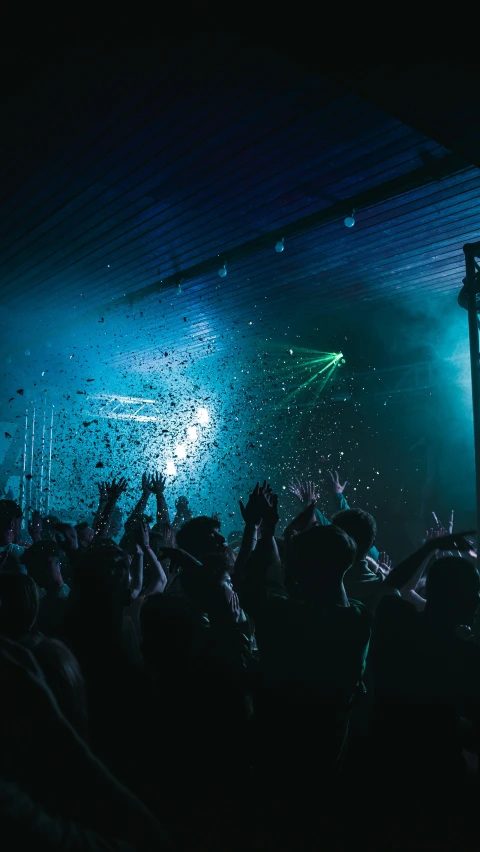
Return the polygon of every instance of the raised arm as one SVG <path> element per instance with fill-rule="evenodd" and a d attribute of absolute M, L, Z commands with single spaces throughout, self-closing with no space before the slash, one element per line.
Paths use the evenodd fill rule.
<path fill-rule="evenodd" d="M 340 483 L 339 471 L 332 471 L 328 470 L 324 480 L 325 484 L 325 489 L 329 496 L 329 501 L 332 511 L 332 515 L 339 511 L 346 510 L 350 508 L 348 504 L 344 493 L 349 482 Z"/>
<path fill-rule="evenodd" d="M 239 500 L 240 511 L 245 525 L 242 541 L 235 563 L 234 584 L 238 586 L 243 576 L 246 563 L 251 554 L 255 549 L 257 542 L 258 530 L 261 523 L 261 508 L 259 502 L 260 487 L 258 482 L 249 497 L 246 506 Z"/>
<path fill-rule="evenodd" d="M 150 576 L 143 592 L 143 597 L 163 592 L 167 585 L 167 577 L 161 563 L 150 546 L 150 532 L 148 524 L 144 522 L 140 524 L 140 533 L 141 539 L 140 546 L 145 556 L 145 563 L 148 567 Z"/>
<path fill-rule="evenodd" d="M 30 521 L 28 523 L 28 531 L 33 543 L 39 542 L 42 538 L 43 532 L 43 521 L 40 512 L 36 510 L 33 510 Z"/>
<path fill-rule="evenodd" d="M 105 508 L 107 501 L 108 496 L 107 487 L 107 483 L 102 481 L 103 482 L 97 483 L 97 487 L 99 492 L 99 500 L 96 512 L 94 517 L 93 524 L 94 534 L 96 534 L 99 529 L 100 524 Z"/>
<path fill-rule="evenodd" d="M 278 590 L 282 590 L 284 581 L 280 558 L 275 538 L 275 531 L 278 520 L 278 501 L 277 497 L 265 482 L 263 487 L 256 486 L 251 498 L 255 497 L 256 509 L 261 518 L 262 524 L 262 530 L 261 537 L 246 564 L 244 576 L 239 587 L 241 602 L 245 609 L 254 619 L 267 603 L 270 587 L 274 586 Z"/>
<path fill-rule="evenodd" d="M 144 473 L 142 476 L 141 493 L 140 497 L 135 507 L 125 523 L 124 534 L 120 542 L 120 546 L 129 553 L 133 553 L 135 549 L 135 540 L 137 530 L 147 506 L 149 498 L 153 492 L 153 478 Z"/>
<path fill-rule="evenodd" d="M 400 591 L 407 586 L 426 560 L 437 550 L 442 551 L 447 551 L 456 550 L 460 552 L 468 552 L 471 548 L 471 543 L 464 537 L 468 535 L 474 535 L 476 531 L 466 531 L 466 532 L 454 534 L 448 534 L 440 537 L 427 540 L 420 548 L 391 570 L 390 574 L 385 579 L 383 586 L 394 588 Z"/>
<path fill-rule="evenodd" d="M 111 484 L 105 483 L 107 495 L 107 499 L 95 530 L 94 543 L 100 539 L 108 537 L 108 531 L 110 524 L 111 518 L 117 502 L 122 493 L 126 492 L 127 486 L 127 482 L 125 478 L 121 477 L 118 481 L 114 478 Z"/>
<path fill-rule="evenodd" d="M 164 494 L 166 482 L 166 478 L 159 473 L 156 473 L 151 479 L 153 493 L 155 494 L 157 506 L 156 519 L 156 526 L 160 528 L 165 524 L 170 525 L 170 522 L 168 508 Z"/>
<path fill-rule="evenodd" d="M 176 531 L 185 523 L 192 519 L 192 513 L 189 507 L 188 499 L 184 496 L 180 496 L 175 503 L 176 513 L 174 520 L 172 525 L 174 530 Z"/>

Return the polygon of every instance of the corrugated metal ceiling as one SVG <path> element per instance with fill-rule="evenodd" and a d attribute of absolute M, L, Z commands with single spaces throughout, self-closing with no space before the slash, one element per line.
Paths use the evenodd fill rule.
<path fill-rule="evenodd" d="M 2 140 L 0 207 L 0 257 L 2 304 L 13 317 L 27 305 L 43 307 L 39 338 L 68 317 L 97 322 L 109 312 L 128 319 L 142 311 L 143 338 L 127 336 L 117 360 L 126 364 L 135 353 L 154 351 L 159 333 L 165 343 L 193 348 L 207 336 L 217 339 L 235 320 L 262 324 L 272 332 L 288 319 L 301 329 L 331 309 L 355 310 L 360 304 L 404 298 L 414 291 L 421 298 L 443 293 L 457 294 L 463 274 L 462 243 L 480 238 L 480 173 L 468 160 L 458 162 L 440 179 L 432 179 L 436 167 L 449 160 L 449 150 L 327 78 L 308 74 L 283 58 L 252 49 L 246 56 L 226 48 L 217 61 L 202 61 L 201 53 L 159 64 L 154 72 L 126 62 L 120 72 L 104 63 L 54 69 L 29 81 L 7 104 L 8 129 Z M 355 227 L 348 231 L 342 222 L 356 198 L 371 190 L 377 200 L 357 210 Z M 408 189 L 409 176 L 425 171 L 425 185 Z M 318 215 L 319 224 L 296 229 L 296 222 Z M 280 234 L 285 234 L 285 251 L 279 255 L 273 248 Z M 216 271 L 227 260 L 228 276 L 220 280 Z M 257 251 L 246 250 L 252 241 L 262 237 Z M 181 281 L 182 295 L 175 295 L 176 284 Z M 395 193 L 387 188 L 397 180 Z"/>

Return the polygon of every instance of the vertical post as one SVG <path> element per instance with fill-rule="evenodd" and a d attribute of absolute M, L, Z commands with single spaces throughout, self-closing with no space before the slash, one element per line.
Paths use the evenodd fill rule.
<path fill-rule="evenodd" d="M 20 502 L 22 513 L 25 519 L 26 503 L 26 475 L 27 453 L 27 446 L 28 424 L 28 407 L 25 413 L 25 429 L 24 438 L 23 461 L 23 468 L 21 484 L 20 489 Z"/>
<path fill-rule="evenodd" d="M 53 427 L 54 405 L 52 404 L 51 418 L 50 422 L 49 449 L 48 474 L 47 475 L 47 491 L 46 514 L 48 515 L 50 507 L 51 476 L 52 458 L 53 434 Z"/>
<path fill-rule="evenodd" d="M 40 467 L 39 496 L 38 505 L 35 507 L 43 514 L 44 502 L 43 484 L 44 478 L 44 467 L 45 445 L 46 421 L 46 400 L 44 397 L 43 416 L 42 438 L 41 443 L 41 463 Z"/>
<path fill-rule="evenodd" d="M 36 408 L 34 405 L 32 416 L 31 441 L 30 460 L 30 468 L 29 472 L 30 476 L 29 483 L 29 504 L 27 508 L 30 511 L 32 507 L 33 468 L 34 462 L 35 430 L 36 412 Z"/>
<path fill-rule="evenodd" d="M 477 267 L 475 259 L 479 244 L 466 244 L 464 248 L 466 267 L 466 280 L 465 284 L 468 303 L 468 319 L 471 371 L 474 439 L 475 463 L 476 502 L 476 514 L 477 536 L 480 536 L 480 367 L 479 334 L 477 307 Z"/>

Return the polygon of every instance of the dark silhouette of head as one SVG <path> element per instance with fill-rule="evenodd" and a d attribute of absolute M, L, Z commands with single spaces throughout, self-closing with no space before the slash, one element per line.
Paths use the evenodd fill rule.
<path fill-rule="evenodd" d="M 56 699 L 61 712 L 81 737 L 86 739 L 87 733 L 87 703 L 85 683 L 78 661 L 65 644 L 55 639 L 45 637 L 41 634 L 37 634 L 25 643 L 39 664 L 46 682 Z"/>
<path fill-rule="evenodd" d="M 377 532 L 375 520 L 372 515 L 365 511 L 360 509 L 348 509 L 338 512 L 332 519 L 332 523 L 344 531 L 355 542 L 357 551 L 356 559 L 364 559 L 374 544 Z"/>
<path fill-rule="evenodd" d="M 94 536 L 94 531 L 88 522 L 82 522 L 77 524 L 75 528 L 77 532 L 78 542 L 80 548 L 86 548 L 92 543 Z"/>
<path fill-rule="evenodd" d="M 42 540 L 35 543 L 25 550 L 22 560 L 29 574 L 39 586 L 48 593 L 57 591 L 59 586 L 63 585 L 63 578 L 61 572 L 59 548 L 54 540 Z"/>
<path fill-rule="evenodd" d="M 92 608 L 122 608 L 130 604 L 130 561 L 127 554 L 115 544 L 94 547 L 81 559 L 75 570 L 72 601 L 78 601 Z"/>
<path fill-rule="evenodd" d="M 192 519 L 183 525 L 177 533 L 177 545 L 180 549 L 184 550 L 200 560 L 207 555 L 222 553 L 225 549 L 226 540 L 220 533 L 220 523 L 218 519 L 205 516 L 201 516 Z"/>
<path fill-rule="evenodd" d="M 469 559 L 451 556 L 445 556 L 435 561 L 429 569 L 426 584 L 426 592 L 427 602 L 425 611 L 426 617 L 437 624 L 453 630 L 460 625 L 471 626 L 480 602 L 480 576 L 478 570 Z"/>
<path fill-rule="evenodd" d="M 17 640 L 29 633 L 32 629 L 38 614 L 39 602 L 36 584 L 32 578 L 25 574 L 19 573 L 2 573 L 0 575 L 0 635 L 5 636 L 13 640 Z"/>
<path fill-rule="evenodd" d="M 335 525 L 313 526 L 293 538 L 291 545 L 291 571 L 302 592 L 309 597 L 323 596 L 328 589 L 337 589 L 342 586 L 344 573 L 351 567 L 355 559 L 356 551 L 355 543 L 345 532 Z"/>
<path fill-rule="evenodd" d="M 21 508 L 15 501 L 3 498 L 0 502 L 0 546 L 18 542 L 23 514 Z"/>

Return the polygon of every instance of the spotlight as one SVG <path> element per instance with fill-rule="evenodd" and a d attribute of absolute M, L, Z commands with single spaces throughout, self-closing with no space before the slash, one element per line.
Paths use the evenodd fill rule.
<path fill-rule="evenodd" d="M 180 444 L 175 447 L 175 455 L 180 459 L 184 459 L 186 456 L 186 448 L 184 444 Z"/>
<path fill-rule="evenodd" d="M 353 209 L 351 213 L 351 215 L 346 216 L 344 220 L 344 225 L 348 228 L 352 228 L 355 224 L 355 210 Z"/>
<path fill-rule="evenodd" d="M 191 426 L 187 428 L 187 433 L 190 440 L 197 440 L 198 438 L 198 432 L 196 426 Z"/>
<path fill-rule="evenodd" d="M 226 277 L 227 273 L 226 263 L 224 266 L 218 270 L 218 275 L 222 278 Z"/>
<path fill-rule="evenodd" d="M 200 408 L 197 413 L 198 422 L 203 425 L 207 424 L 210 420 L 208 412 L 205 408 Z"/>
<path fill-rule="evenodd" d="M 275 247 L 275 251 L 278 253 L 279 253 L 283 252 L 285 247 L 284 244 L 284 239 L 282 236 L 282 239 L 276 243 Z"/>
<path fill-rule="evenodd" d="M 166 474 L 168 475 L 175 476 L 177 472 L 175 464 L 173 460 L 168 460 L 166 466 Z"/>

